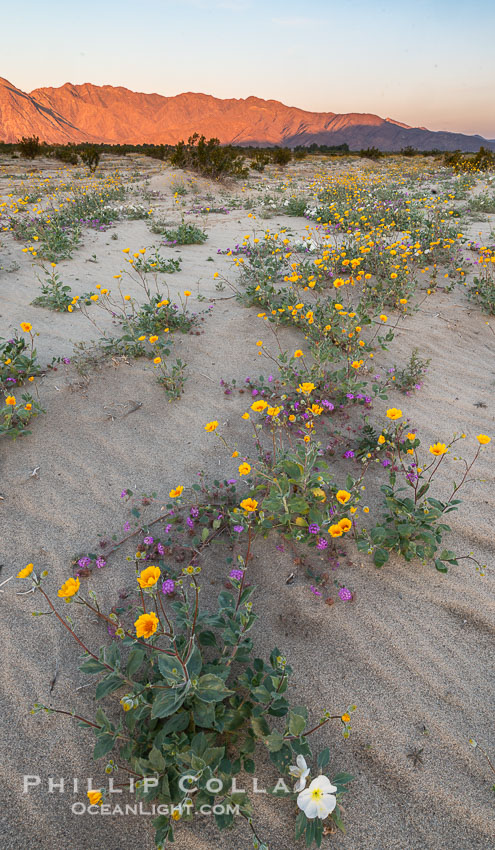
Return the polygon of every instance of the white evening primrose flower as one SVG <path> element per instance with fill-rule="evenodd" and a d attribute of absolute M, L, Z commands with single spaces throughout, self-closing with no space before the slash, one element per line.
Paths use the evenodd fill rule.
<path fill-rule="evenodd" d="M 302 755 L 298 755 L 296 759 L 296 765 L 290 766 L 289 771 L 290 776 L 297 778 L 297 781 L 294 786 L 294 792 L 298 793 L 305 788 L 307 776 L 309 775 L 310 771 L 304 758 Z"/>
<path fill-rule="evenodd" d="M 309 787 L 299 793 L 297 800 L 297 805 L 304 813 L 308 819 L 313 819 L 317 817 L 323 820 L 333 811 L 336 805 L 336 798 L 334 795 L 337 790 L 326 776 L 321 775 L 312 781 Z"/>

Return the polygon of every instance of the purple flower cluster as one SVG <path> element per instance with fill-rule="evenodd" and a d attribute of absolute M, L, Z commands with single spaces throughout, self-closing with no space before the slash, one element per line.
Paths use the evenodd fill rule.
<path fill-rule="evenodd" d="M 84 556 L 85 557 L 81 557 L 78 561 L 78 565 L 81 569 L 85 569 L 91 565 L 91 558 Z"/>

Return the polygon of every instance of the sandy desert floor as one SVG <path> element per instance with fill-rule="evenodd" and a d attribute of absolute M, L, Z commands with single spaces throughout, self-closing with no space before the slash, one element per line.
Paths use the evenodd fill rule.
<path fill-rule="evenodd" d="M 380 570 L 349 541 L 334 577 L 354 591 L 354 602 L 329 606 L 312 593 L 303 564 L 295 564 L 293 551 L 276 539 L 256 540 L 251 573 L 260 620 L 252 635 L 259 654 L 281 647 L 295 670 L 293 695 L 317 719 L 324 707 L 336 712 L 357 704 L 350 739 L 326 726 L 317 742 L 330 747 L 332 766 L 355 776 L 345 803 L 346 833 L 326 837 L 322 846 L 339 850 L 484 850 L 495 847 L 493 776 L 483 756 L 468 743 L 473 737 L 495 758 L 493 649 L 495 629 L 493 522 L 495 515 L 493 451 L 481 453 L 475 476 L 484 482 L 467 484 L 459 512 L 452 514 L 448 546 L 461 553 L 472 552 L 488 567 L 484 578 L 465 560 L 444 575 L 416 561 L 407 564 L 394 555 Z M 225 251 L 256 230 L 288 228 L 294 237 L 307 233 L 307 219 L 268 213 L 261 201 L 284 183 L 290 192 L 306 194 L 317 173 L 386 167 L 371 164 L 308 160 L 225 187 L 184 175 L 163 164 L 137 156 L 119 161 L 103 160 L 101 176 L 118 168 L 130 194 L 125 202 L 152 206 L 154 215 L 176 223 L 194 206 L 230 204 L 230 213 L 187 214 L 187 219 L 205 226 L 209 239 L 202 245 L 161 247 L 162 256 L 183 259 L 181 272 L 165 276 L 172 298 L 190 289 L 190 310 L 209 310 L 198 334 L 176 335 L 174 354 L 187 362 L 188 379 L 181 400 L 169 403 L 155 382 L 150 361 L 114 359 L 81 376 L 72 362 L 47 371 L 35 384 L 46 413 L 33 421 L 30 436 L 0 442 L 1 582 L 31 562 L 48 571 L 53 590 L 71 574 L 74 553 L 94 551 L 100 537 L 120 534 L 130 511 L 119 495 L 125 487 L 137 493 L 156 491 L 158 506 L 177 482 L 190 485 L 201 469 L 211 478 L 228 476 L 236 469 L 219 442 L 204 431 L 203 423 L 216 418 L 231 443 L 248 455 L 252 439 L 241 418 L 247 403 L 244 395 L 223 393 L 219 380 L 269 372 L 270 367 L 257 354 L 256 342 L 270 336 L 255 307 L 244 307 L 228 288 L 218 290 L 215 271 L 234 281 L 237 273 Z M 1 684 L 0 845 L 7 850 L 30 848 L 65 850 L 128 850 L 155 846 L 149 816 L 73 815 L 72 779 L 103 781 L 102 764 L 91 761 L 92 736 L 67 718 L 29 715 L 35 701 L 92 715 L 95 691 L 77 668 L 79 652 L 51 617 L 32 617 L 41 607 L 39 597 L 17 593 L 25 587 L 13 579 L 1 587 Z M 467 299 L 461 285 L 448 292 L 439 287 L 400 323 L 389 351 L 377 353 L 374 368 L 383 370 L 407 360 L 414 345 L 431 363 L 422 388 L 408 397 L 391 389 L 388 402 L 375 402 L 370 418 L 382 418 L 387 404 L 402 408 L 422 434 L 425 445 L 464 431 L 474 446 L 476 433 L 494 435 L 495 321 Z M 0 337 L 8 338 L 23 320 L 33 325 L 39 359 L 45 366 L 55 357 L 73 358 L 75 343 L 95 336 L 82 312 L 58 313 L 30 304 L 39 291 L 37 263 L 7 229 L 0 233 Z M 79 249 L 57 269 L 75 293 L 110 285 L 124 263 L 123 252 L 160 244 L 160 236 L 150 232 L 147 220 L 120 220 L 104 231 L 85 228 Z M 10 202 L 33 191 L 49 176 L 54 184 L 68 177 L 47 160 L 28 165 L 7 158 L 0 163 L 0 201 Z M 219 835 L 208 817 L 177 830 L 176 846 L 182 850 L 246 850 L 253 845 L 244 823 Z M 294 806 L 261 796 L 255 824 L 271 850 L 294 849 Z M 133 572 L 125 558 L 131 547 L 84 581 L 111 605 L 120 590 L 133 582 Z M 219 552 L 212 545 L 204 565 L 208 602 L 222 589 L 226 573 Z M 495 214 L 464 220 L 463 233 L 486 244 L 494 244 Z M 79 630 L 95 647 L 104 642 L 104 631 L 87 617 L 79 617 Z M 301 333 L 285 327 L 280 336 L 287 349 L 301 345 Z M 323 558 L 312 549 L 305 562 L 315 571 L 324 569 Z M 40 776 L 40 784 L 23 794 L 23 776 Z M 49 777 L 66 780 L 66 791 L 49 790 Z M 410 757 L 414 749 L 421 749 L 421 763 Z M 269 782 L 271 767 L 267 761 L 262 769 Z M 179 183 L 188 193 L 173 197 Z"/>

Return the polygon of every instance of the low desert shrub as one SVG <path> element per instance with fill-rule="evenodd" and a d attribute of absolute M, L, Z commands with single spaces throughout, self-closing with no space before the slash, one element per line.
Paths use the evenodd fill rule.
<path fill-rule="evenodd" d="M 41 154 L 41 145 L 38 137 L 34 135 L 30 137 L 22 137 L 17 146 L 19 150 L 21 157 L 25 159 L 34 159 Z"/>
<path fill-rule="evenodd" d="M 180 168 L 193 170 L 204 176 L 216 179 L 227 177 L 246 177 L 248 171 L 244 164 L 244 157 L 239 151 L 230 146 L 221 146 L 218 139 L 212 138 L 207 141 L 205 136 L 194 133 L 188 140 L 187 145 L 183 140 L 175 146 L 171 155 L 171 164 Z"/>
<path fill-rule="evenodd" d="M 275 165 L 286 166 L 292 159 L 292 152 L 289 148 L 283 147 L 277 147 L 272 150 L 272 160 Z"/>
<path fill-rule="evenodd" d="M 202 229 L 196 225 L 182 220 L 181 224 L 175 228 L 164 228 L 163 233 L 166 240 L 165 245 L 183 245 L 202 244 L 208 239 L 208 234 Z"/>
<path fill-rule="evenodd" d="M 94 173 L 96 170 L 100 161 L 100 153 L 98 149 L 94 147 L 88 147 L 80 150 L 80 156 L 82 161 L 89 169 L 90 173 Z"/>

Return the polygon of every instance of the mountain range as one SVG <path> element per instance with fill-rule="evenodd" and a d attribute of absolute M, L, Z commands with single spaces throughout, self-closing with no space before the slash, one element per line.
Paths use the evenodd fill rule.
<path fill-rule="evenodd" d="M 221 99 L 205 94 L 188 92 L 171 97 L 135 92 L 123 87 L 65 84 L 57 88 L 39 88 L 29 93 L 23 92 L 0 76 L 0 141 L 15 142 L 23 136 L 33 135 L 50 144 L 60 144 L 85 142 L 117 144 L 174 144 L 196 132 L 219 138 L 222 143 L 265 146 L 280 145 L 291 147 L 313 144 L 338 145 L 346 142 L 351 150 L 374 147 L 387 151 L 398 151 L 408 146 L 421 150 L 448 150 L 477 151 L 481 144 L 495 151 L 495 140 L 487 140 L 480 136 L 440 131 L 431 131 L 423 127 L 411 127 L 392 119 L 364 113 L 335 114 L 330 112 L 318 113 L 287 106 L 278 101 L 249 97 L 245 99 Z"/>

